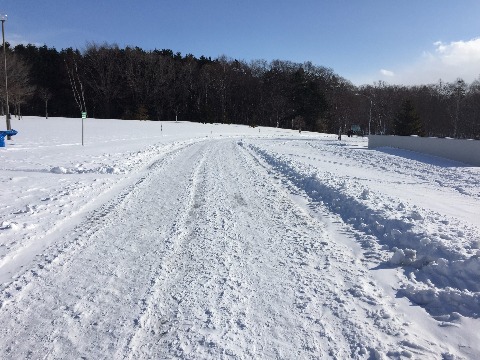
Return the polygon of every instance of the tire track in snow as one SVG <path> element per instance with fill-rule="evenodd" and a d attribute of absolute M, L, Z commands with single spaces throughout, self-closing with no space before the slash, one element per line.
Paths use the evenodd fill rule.
<path fill-rule="evenodd" d="M 182 246 L 188 235 L 190 217 L 193 210 L 196 205 L 195 200 L 198 184 L 198 178 L 206 157 L 206 153 L 202 153 L 190 177 L 188 186 L 186 190 L 187 194 L 184 200 L 184 209 L 182 213 L 178 215 L 178 219 L 173 223 L 169 232 L 165 239 L 171 245 L 168 251 L 164 256 L 164 260 L 153 273 L 148 298 L 143 301 L 144 305 L 141 315 L 136 321 L 137 329 L 130 339 L 125 350 L 124 357 L 135 358 L 150 357 L 152 349 L 158 346 L 158 342 L 165 334 L 169 332 L 174 321 L 170 312 L 165 311 L 157 301 L 160 292 L 164 291 L 164 283 L 177 271 L 183 266 L 178 260 L 178 254 Z"/>
<path fill-rule="evenodd" d="M 111 205 L 123 200 L 122 195 L 116 197 L 115 192 L 124 191 L 127 195 L 137 184 L 131 182 L 136 181 L 143 182 L 143 172 L 151 170 L 166 159 L 180 150 L 202 140 L 188 140 L 190 141 L 177 142 L 163 146 L 150 146 L 146 150 L 127 155 L 128 161 L 132 163 L 128 167 L 133 173 L 129 176 L 115 176 L 118 180 L 117 184 L 112 185 L 112 179 L 101 178 L 94 185 L 80 186 L 81 180 L 73 184 L 74 175 L 67 181 L 67 185 L 60 181 L 60 187 L 39 200 L 41 204 L 31 204 L 22 210 L 14 212 L 15 220 L 10 223 L 15 225 L 16 237 L 8 246 L 8 250 L 4 248 L 5 254 L 0 254 L 0 283 L 4 283 L 22 274 L 25 268 L 29 267 L 31 262 L 35 260 L 35 256 L 44 253 L 52 253 L 51 248 L 56 246 L 54 242 L 59 241 L 62 248 L 66 245 L 61 239 L 69 236 L 65 228 L 65 224 L 81 223 L 83 216 L 90 216 L 94 219 L 98 214 L 102 214 L 106 211 L 104 201 Z M 25 234 L 26 229 L 22 229 L 17 224 L 23 222 L 39 229 L 30 234 Z M 46 218 L 44 213 L 52 213 L 57 212 L 57 217 Z M 72 193 L 77 193 L 78 198 L 71 200 Z M 85 224 L 80 224 L 80 235 Z M 86 228 L 91 228 L 91 225 L 87 224 Z M 89 213 L 88 209 L 95 209 Z M 139 177 L 135 172 L 141 173 Z M 55 219 L 54 223 L 51 219 Z"/>
<path fill-rule="evenodd" d="M 416 344 L 405 335 L 406 330 L 392 308 L 377 299 L 383 295 L 348 250 L 332 242 L 324 226 L 297 207 L 285 190 L 272 183 L 265 169 L 231 140 L 216 143 L 199 174 L 195 203 L 190 214 L 189 228 L 175 256 L 176 270 L 166 281 L 158 282 L 159 287 L 152 298 L 147 325 L 139 338 L 144 347 L 131 353 L 130 357 L 181 358 L 319 358 L 327 356 L 341 358 L 351 357 L 358 358 L 382 356 L 390 351 L 391 356 L 429 354 L 428 350 L 404 344 Z M 360 308 L 362 313 L 351 315 Z M 163 332 L 158 337 L 158 328 Z M 377 338 L 380 331 L 382 339 Z"/>
<path fill-rule="evenodd" d="M 168 244 L 165 240 L 165 230 L 175 224 L 177 212 L 183 209 L 173 202 L 184 198 L 183 189 L 187 187 L 189 165 L 195 162 L 198 148 L 186 147 L 152 164 L 150 173 L 142 177 L 120 195 L 95 212 L 64 241 L 65 248 L 51 249 L 53 254 L 46 254 L 49 260 L 40 263 L 41 268 L 31 270 L 8 287 L 0 315 L 8 325 L 3 329 L 0 352 L 11 357 L 24 357 L 33 352 L 51 357 L 62 356 L 80 357 L 86 354 L 94 358 L 103 357 L 125 347 L 122 343 L 126 341 L 135 327 L 135 322 L 145 303 L 146 294 L 152 286 L 151 281 L 163 254 L 167 252 Z M 157 191 L 155 187 L 159 176 L 166 178 L 167 187 Z M 156 203 L 155 198 L 166 194 L 160 207 Z M 149 205 L 160 213 L 142 212 Z M 15 339 L 18 335 L 25 340 L 23 344 L 17 344 Z M 161 216 L 167 217 L 169 221 L 158 223 Z M 169 187 L 175 182 L 177 188 Z M 185 161 L 187 166 L 182 166 L 181 161 Z"/>
<path fill-rule="evenodd" d="M 218 351 L 218 345 L 207 336 L 220 333 L 221 329 L 240 328 L 244 327 L 242 321 L 245 311 L 239 309 L 235 302 L 243 303 L 247 296 L 240 296 L 237 289 L 242 283 L 234 268 L 242 260 L 239 253 L 239 244 L 228 233 L 228 229 L 233 229 L 234 225 L 228 221 L 228 214 L 232 209 L 226 209 L 221 197 L 217 197 L 221 192 L 218 179 L 225 179 L 224 174 L 216 172 L 217 168 L 212 168 L 211 162 L 224 161 L 224 153 L 215 146 L 205 159 L 205 163 L 199 172 L 191 192 L 193 201 L 189 207 L 188 217 L 182 220 L 188 230 L 182 234 L 183 241 L 169 259 L 167 268 L 175 270 L 162 276 L 155 294 L 152 298 L 148 321 L 137 342 L 143 344 L 143 348 L 138 349 L 131 354 L 131 358 L 144 357 L 166 358 L 171 357 L 207 357 Z M 164 331 L 162 337 L 155 337 L 159 323 Z M 212 178 L 216 176 L 217 180 L 212 182 Z M 230 349 L 224 350 L 231 353 Z"/>
<path fill-rule="evenodd" d="M 289 191 L 276 181 L 262 163 L 234 140 L 215 140 L 186 148 L 162 163 L 120 199 L 82 224 L 93 228 L 77 239 L 75 232 L 64 242 L 68 247 L 49 264 L 25 277 L 28 281 L 0 310 L 0 320 L 7 326 L 1 331 L 0 352 L 4 357 L 31 358 L 193 358 L 373 358 L 389 354 L 393 357 L 432 355 L 419 345 L 423 340 L 412 341 L 399 315 L 382 300 L 383 294 L 368 277 L 367 271 L 346 247 L 336 243 L 323 223 L 312 217 L 294 202 Z M 14 291 L 17 282 L 8 288 Z"/>
<path fill-rule="evenodd" d="M 413 303 L 422 306 L 435 318 L 440 321 L 456 320 L 456 313 L 469 317 L 478 318 L 480 307 L 478 292 L 479 286 L 477 282 L 471 280 L 477 272 L 479 262 L 478 256 L 465 253 L 465 248 L 469 248 L 465 240 L 478 238 L 478 229 L 455 219 L 447 219 L 441 214 L 406 206 L 398 199 L 385 199 L 386 206 L 368 200 L 372 198 L 383 198 L 381 193 L 376 194 L 370 193 L 369 189 L 363 189 L 363 194 L 355 194 L 349 189 L 345 179 L 334 174 L 322 172 L 316 173 L 316 169 L 295 161 L 271 151 L 252 145 L 251 150 L 271 168 L 274 173 L 285 181 L 286 186 L 309 199 L 309 204 L 313 209 L 321 208 L 340 217 L 364 248 L 365 258 L 377 265 L 388 266 L 405 266 L 405 280 L 397 294 L 406 297 Z M 437 227 L 439 235 L 428 232 L 432 226 Z M 391 214 L 394 207 L 397 213 L 396 217 Z"/>
<path fill-rule="evenodd" d="M 282 174 L 278 175 L 273 167 L 260 161 L 256 153 L 248 150 L 256 163 L 263 168 L 269 179 L 277 179 L 276 184 L 280 192 L 289 199 L 290 206 L 297 208 L 300 213 L 305 216 L 303 229 L 323 229 L 321 238 L 311 243 L 313 249 L 320 244 L 321 249 L 317 254 L 313 250 L 311 261 L 316 264 L 314 268 L 320 271 L 316 276 L 322 276 L 321 280 L 314 276 L 310 277 L 304 289 L 300 289 L 300 293 L 308 293 L 307 299 L 315 299 L 317 304 L 311 308 L 324 309 L 320 317 L 315 320 L 321 323 L 325 327 L 320 331 L 330 341 L 327 345 L 329 355 L 341 358 L 350 357 L 355 358 L 368 356 L 375 357 L 384 354 L 391 356 L 431 356 L 435 350 L 441 353 L 437 346 L 431 340 L 420 337 L 410 337 L 403 318 L 403 314 L 396 314 L 393 303 L 388 303 L 382 290 L 367 273 L 368 269 L 356 259 L 351 251 L 335 241 L 336 236 L 325 229 L 325 224 L 310 216 L 308 212 L 299 207 L 289 188 L 284 185 L 281 180 Z M 383 333 L 382 340 L 378 339 L 378 332 Z M 355 313 L 360 308 L 364 313 Z M 309 239 L 310 234 L 303 239 Z M 308 320 L 315 319 L 313 315 Z M 345 351 L 349 348 L 351 353 Z M 321 258 L 324 262 L 319 262 Z"/>

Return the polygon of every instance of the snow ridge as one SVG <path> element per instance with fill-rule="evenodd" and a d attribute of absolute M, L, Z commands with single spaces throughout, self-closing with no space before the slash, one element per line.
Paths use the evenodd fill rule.
<path fill-rule="evenodd" d="M 413 302 L 426 308 L 426 310 L 444 320 L 450 318 L 451 313 L 458 313 L 465 316 L 477 318 L 480 314 L 480 285 L 476 280 L 480 275 L 480 250 L 471 257 L 459 251 L 459 247 L 451 246 L 455 241 L 462 243 L 466 234 L 473 239 L 478 239 L 480 231 L 458 221 L 455 229 L 464 229 L 457 232 L 456 239 L 449 234 L 450 222 L 446 221 L 440 214 L 430 212 L 406 205 L 394 199 L 383 199 L 388 212 L 382 210 L 377 203 L 367 200 L 381 197 L 367 188 L 352 194 L 351 180 L 336 177 L 332 174 L 325 173 L 318 175 L 316 169 L 274 154 L 251 144 L 250 150 L 257 154 L 277 173 L 291 184 L 292 191 L 300 191 L 307 196 L 313 207 L 320 206 L 337 215 L 353 230 L 364 247 L 378 254 L 378 266 L 405 266 L 406 276 L 412 281 L 399 290 L 398 295 L 407 297 Z M 441 232 L 440 236 L 432 236 L 428 229 L 435 225 Z M 386 252 L 380 249 L 394 251 L 390 258 L 386 261 Z M 396 209 L 396 215 L 392 218 L 392 209 Z M 448 237 L 448 243 L 443 240 Z"/>

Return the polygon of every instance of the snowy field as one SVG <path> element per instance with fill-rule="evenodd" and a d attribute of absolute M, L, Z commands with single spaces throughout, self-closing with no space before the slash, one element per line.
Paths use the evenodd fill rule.
<path fill-rule="evenodd" d="M 26 117 L 12 120 L 12 127 L 19 132 L 0 152 L 0 359 L 319 359 L 324 358 L 385 359 L 479 359 L 480 351 L 480 168 L 421 154 L 385 148 L 369 151 L 366 138 L 343 138 L 339 142 L 334 135 L 230 125 L 85 119 L 85 146 L 81 145 L 81 119 Z"/>

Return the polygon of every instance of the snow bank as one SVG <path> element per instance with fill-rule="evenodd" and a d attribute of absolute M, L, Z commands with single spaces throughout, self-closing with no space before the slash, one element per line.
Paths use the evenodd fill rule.
<path fill-rule="evenodd" d="M 350 178 L 309 166 L 300 161 L 295 161 L 289 156 L 275 155 L 271 149 L 263 149 L 257 145 L 250 145 L 251 151 L 259 155 L 264 161 L 302 193 L 306 195 L 311 203 L 326 208 L 328 212 L 336 214 L 346 223 L 365 248 L 376 252 L 380 266 L 403 266 L 413 283 L 406 285 L 397 293 L 424 307 L 433 314 L 450 314 L 455 312 L 470 317 L 480 317 L 480 304 L 478 300 L 480 269 L 478 250 L 479 229 L 467 223 L 454 219 L 450 219 L 441 214 L 408 204 L 399 199 L 386 199 L 379 193 L 370 188 L 365 188 Z"/>
<path fill-rule="evenodd" d="M 56 174 L 77 174 L 88 173 L 109 174 L 118 174 L 125 172 L 116 167 L 108 166 L 103 166 L 97 167 L 90 169 L 85 168 L 83 165 L 78 165 L 73 168 L 66 168 L 62 166 L 56 166 L 51 168 L 49 172 Z"/>

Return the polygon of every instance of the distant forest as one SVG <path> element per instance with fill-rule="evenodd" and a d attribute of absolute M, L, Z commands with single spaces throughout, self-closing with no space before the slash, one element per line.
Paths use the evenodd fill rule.
<path fill-rule="evenodd" d="M 70 48 L 59 51 L 46 46 L 22 45 L 7 48 L 9 104 L 12 115 L 58 116 L 69 117 L 81 117 L 80 112 L 86 110 L 89 117 L 147 120 L 209 122 L 289 128 L 331 133 L 346 132 L 355 124 L 365 133 L 380 134 L 400 134 L 395 123 L 408 111 L 416 121 L 415 130 L 417 135 L 460 138 L 480 138 L 480 77 L 469 85 L 461 78 L 452 83 L 442 82 L 417 86 L 400 86 L 379 82 L 358 87 L 329 68 L 314 65 L 310 62 L 300 63 L 278 60 L 273 61 L 257 60 L 247 62 L 222 56 L 215 59 L 175 53 L 171 50 L 158 50 L 146 51 L 137 47 L 120 48 L 113 44 L 88 44 L 83 51 Z M 6 107 L 4 70 L 0 71 L 0 99 L 4 116 Z"/>

